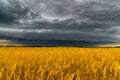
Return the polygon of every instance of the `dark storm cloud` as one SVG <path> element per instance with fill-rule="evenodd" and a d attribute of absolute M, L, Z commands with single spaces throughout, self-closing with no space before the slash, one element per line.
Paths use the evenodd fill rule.
<path fill-rule="evenodd" d="M 100 44 L 105 43 L 119 42 L 120 40 L 119 32 L 120 30 L 119 26 L 120 24 L 119 20 L 120 20 L 119 15 L 120 17 L 120 1 L 118 0 L 112 1 L 114 0 L 0 0 L 0 32 L 2 36 L 7 36 L 16 38 L 31 39 L 50 39 L 69 40 L 86 41 L 99 42 Z"/>
<path fill-rule="evenodd" d="M 7 23 L 5 22 L 10 23 L 11 23 L 18 19 L 23 17 L 29 12 L 29 8 L 27 7 L 23 4 L 22 4 L 17 0 L 0 0 L 0 22 L 2 22 Z"/>

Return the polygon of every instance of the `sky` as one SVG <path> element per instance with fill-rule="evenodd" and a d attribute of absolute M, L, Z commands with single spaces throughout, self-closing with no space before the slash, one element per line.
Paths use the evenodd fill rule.
<path fill-rule="evenodd" d="M 59 46 L 61 42 L 63 46 L 67 44 L 70 46 L 76 46 L 78 44 L 72 44 L 73 43 L 77 42 L 80 43 L 79 46 L 95 46 L 109 44 L 117 44 L 117 46 L 120 42 L 120 17 L 119 19 L 120 13 L 120 1 L 118 0 L 68 0 L 0 0 L 0 40 L 7 40 L 11 41 L 11 43 L 19 44 L 31 46 L 41 46 L 42 41 L 44 46 L 49 45 L 55 44 Z M 63 44 L 63 41 L 65 41 L 65 44 Z M 57 44 L 55 43 L 53 42 L 57 42 Z"/>

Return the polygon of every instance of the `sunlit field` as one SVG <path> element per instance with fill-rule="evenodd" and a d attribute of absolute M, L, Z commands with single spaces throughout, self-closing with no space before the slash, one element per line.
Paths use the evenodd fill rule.
<path fill-rule="evenodd" d="M 58 47 L 54 48 L 51 47 L 47 48 L 41 47 L 43 48 L 33 48 L 11 47 L 6 48 L 2 47 L 0 49 L 0 80 L 120 80 L 120 49 L 116 48 L 62 48 Z"/>

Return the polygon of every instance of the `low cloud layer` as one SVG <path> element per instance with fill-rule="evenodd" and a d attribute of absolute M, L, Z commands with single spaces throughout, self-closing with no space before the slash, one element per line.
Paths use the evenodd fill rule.
<path fill-rule="evenodd" d="M 99 43 L 97 45 L 101 44 L 118 43 L 120 42 L 120 35 L 119 37 L 120 29 L 120 21 L 119 23 L 120 17 L 119 19 L 120 11 L 120 1 L 118 0 L 69 0 L 0 0 L 0 34 L 0 38 L 4 38 L 9 37 L 14 38 L 39 40 L 43 39 L 48 40 L 66 40 L 83 41 Z"/>

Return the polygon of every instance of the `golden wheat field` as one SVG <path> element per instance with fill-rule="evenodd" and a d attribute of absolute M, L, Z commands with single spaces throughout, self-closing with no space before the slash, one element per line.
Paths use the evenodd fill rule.
<path fill-rule="evenodd" d="M 55 47 L 44 48 L 46 47 L 38 48 L 30 48 L 14 47 L 2 48 L 1 46 L 0 51 L 0 80 L 120 80 L 120 49 L 116 48 L 64 48 L 60 47 L 54 48 Z"/>

